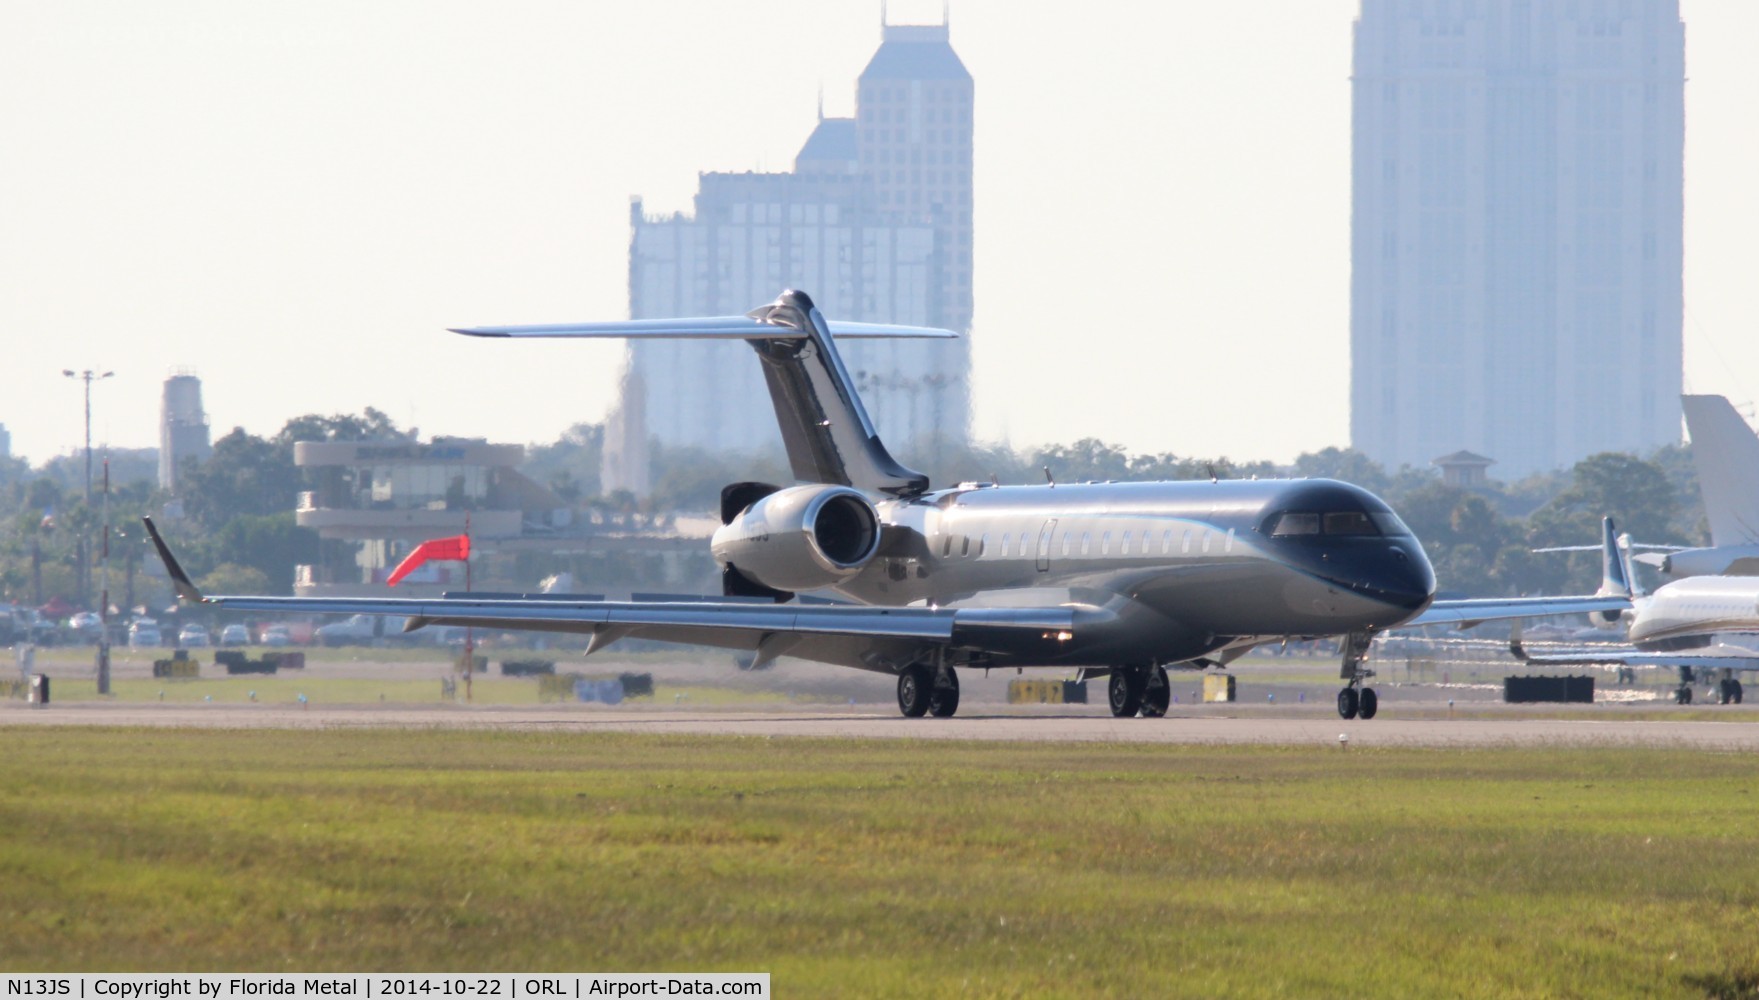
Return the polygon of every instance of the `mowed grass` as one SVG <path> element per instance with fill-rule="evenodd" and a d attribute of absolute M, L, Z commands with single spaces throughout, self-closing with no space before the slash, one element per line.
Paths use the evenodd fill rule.
<path fill-rule="evenodd" d="M 1638 749 L 1390 750 L 851 741 L 445 731 L 152 731 L 0 729 L 0 965 L 11 970 L 362 970 L 771 971 L 778 995 L 920 996 L 1749 996 L 1759 989 L 1759 762 L 1751 757 Z"/>

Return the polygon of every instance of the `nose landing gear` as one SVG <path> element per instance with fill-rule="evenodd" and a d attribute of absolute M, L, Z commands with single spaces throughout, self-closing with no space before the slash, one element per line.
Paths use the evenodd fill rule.
<path fill-rule="evenodd" d="M 1374 676 L 1374 671 L 1363 666 L 1373 637 L 1369 632 L 1354 632 L 1345 636 L 1340 676 L 1347 684 L 1337 695 L 1338 714 L 1345 719 L 1359 718 L 1366 720 L 1374 718 L 1378 711 L 1378 697 L 1373 688 L 1364 686 L 1364 681 Z"/>

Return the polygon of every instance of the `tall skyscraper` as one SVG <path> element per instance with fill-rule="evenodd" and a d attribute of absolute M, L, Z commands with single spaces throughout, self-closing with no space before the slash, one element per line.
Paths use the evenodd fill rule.
<path fill-rule="evenodd" d="M 163 390 L 159 458 L 159 482 L 161 489 L 175 493 L 177 475 L 183 462 L 187 459 L 202 461 L 211 455 L 210 428 L 202 405 L 200 380 L 190 371 L 182 370 L 174 373 L 165 380 Z"/>
<path fill-rule="evenodd" d="M 632 207 L 631 318 L 739 313 L 768 302 L 788 286 L 805 290 L 828 318 L 941 326 L 968 333 L 972 314 L 972 79 L 952 48 L 944 25 L 883 25 L 881 45 L 858 80 L 855 118 L 821 118 L 797 156 L 792 173 L 703 173 L 693 215 L 649 216 L 638 199 Z M 780 444 L 759 364 L 744 344 L 667 341 L 632 343 L 618 408 L 608 426 L 602 488 L 646 493 L 645 437 L 720 451 L 756 450 Z M 932 460 L 941 447 L 965 439 L 969 422 L 969 342 L 883 341 L 839 345 L 876 425 L 899 452 Z"/>
<path fill-rule="evenodd" d="M 1353 87 L 1352 295 L 1352 441 L 1382 463 L 1420 466 L 1461 448 L 1491 456 L 1506 479 L 1562 466 L 1604 450 L 1646 451 L 1680 439 L 1684 34 L 1676 0 L 1363 0 L 1356 26 Z"/>

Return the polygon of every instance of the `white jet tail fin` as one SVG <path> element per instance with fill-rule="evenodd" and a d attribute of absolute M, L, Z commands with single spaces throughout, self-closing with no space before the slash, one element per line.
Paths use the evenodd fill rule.
<path fill-rule="evenodd" d="M 929 478 L 897 463 L 880 440 L 836 348 L 836 338 L 956 338 L 958 334 L 944 329 L 898 325 L 826 321 L 806 293 L 788 289 L 773 302 L 743 316 L 639 320 L 597 323 L 463 328 L 451 332 L 483 337 L 646 338 L 738 339 L 746 341 L 760 357 L 793 473 L 800 481 L 851 486 L 866 491 L 904 497 L 926 492 Z"/>
<path fill-rule="evenodd" d="M 1714 547 L 1759 544 L 1759 438 L 1724 396 L 1686 395 L 1681 398 Z"/>

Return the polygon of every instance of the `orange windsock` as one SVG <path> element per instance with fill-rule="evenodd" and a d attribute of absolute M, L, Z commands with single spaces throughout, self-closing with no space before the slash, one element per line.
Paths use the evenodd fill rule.
<path fill-rule="evenodd" d="M 453 561 L 468 560 L 470 551 L 470 540 L 468 534 L 435 539 L 421 543 L 400 562 L 387 579 L 388 586 L 394 586 L 413 571 L 429 561 Z"/>

